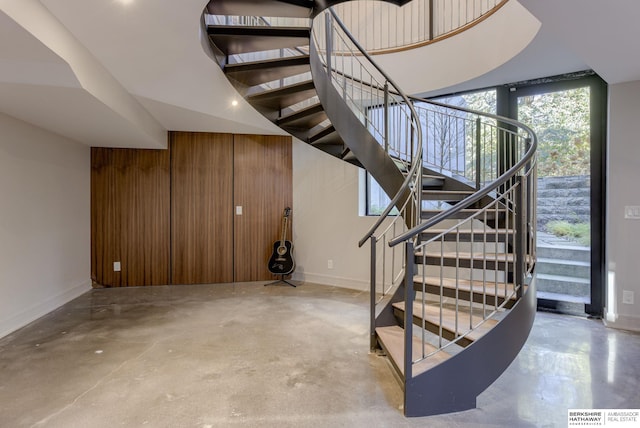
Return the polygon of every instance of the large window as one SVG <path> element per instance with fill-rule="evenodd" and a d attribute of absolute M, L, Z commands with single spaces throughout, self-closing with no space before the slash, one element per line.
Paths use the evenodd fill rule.
<path fill-rule="evenodd" d="M 475 167 L 475 147 L 467 128 L 473 124 L 472 115 L 464 111 L 436 106 L 422 102 L 416 102 L 414 106 L 423 124 L 423 147 L 425 163 L 425 168 L 429 168 L 439 171 L 445 170 L 462 177 L 469 176 Z M 433 100 L 449 105 L 495 114 L 496 110 L 496 89 L 491 89 L 437 98 Z M 380 215 L 390 202 L 392 195 L 386 194 L 371 175 L 366 173 L 367 203 L 366 215 Z M 491 162 L 488 158 L 482 162 Z M 438 203 L 438 209 L 443 204 Z M 483 139 L 487 141 L 492 141 L 488 138 Z"/>

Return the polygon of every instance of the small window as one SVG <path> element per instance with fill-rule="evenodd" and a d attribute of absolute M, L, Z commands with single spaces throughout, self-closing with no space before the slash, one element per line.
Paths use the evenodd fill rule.
<path fill-rule="evenodd" d="M 366 188 L 367 204 L 366 215 L 371 216 L 380 216 L 391 201 L 391 198 L 386 194 L 382 188 L 369 173 L 366 173 Z M 391 211 L 391 215 L 398 215 L 398 211 L 396 207 Z"/>

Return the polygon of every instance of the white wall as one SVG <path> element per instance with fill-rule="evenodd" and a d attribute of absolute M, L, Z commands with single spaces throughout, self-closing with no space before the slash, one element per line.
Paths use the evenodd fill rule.
<path fill-rule="evenodd" d="M 58 136 L 0 113 L 0 338 L 38 318 L 90 289 L 90 148 Z"/>
<path fill-rule="evenodd" d="M 375 60 L 401 87 L 408 94 L 424 93 L 462 83 L 485 74 L 509 61 L 529 45 L 539 31 L 541 24 L 535 17 L 516 1 L 510 1 L 489 17 L 475 26 L 457 35 L 423 47 L 389 54 L 376 55 Z"/>
<path fill-rule="evenodd" d="M 359 249 L 357 243 L 373 224 L 377 218 L 359 216 L 359 168 L 324 153 L 298 140 L 294 140 L 293 149 L 293 242 L 294 246 L 293 255 L 296 262 L 296 270 L 292 279 L 365 290 L 369 288 L 369 260 L 370 248 L 369 243 Z M 333 269 L 328 269 L 328 259 L 333 261 Z"/>
<path fill-rule="evenodd" d="M 638 119 L 640 115 L 640 81 L 611 85 L 609 89 L 609 138 L 607 198 L 607 234 L 609 279 L 608 288 L 608 298 L 606 311 L 607 326 L 640 331 L 640 253 L 638 249 L 640 244 L 640 220 L 624 219 L 624 206 L 640 206 L 640 188 L 637 184 L 640 180 L 640 135 L 638 131 Z M 622 304 L 623 290 L 634 292 L 634 304 Z"/>

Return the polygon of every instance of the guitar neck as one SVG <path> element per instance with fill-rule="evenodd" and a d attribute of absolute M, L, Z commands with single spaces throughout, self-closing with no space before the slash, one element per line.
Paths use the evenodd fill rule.
<path fill-rule="evenodd" d="M 287 222 L 288 218 L 287 216 L 283 216 L 282 225 L 282 230 L 280 242 L 280 246 L 284 246 L 285 245 L 284 243 L 286 240 L 286 234 Z"/>

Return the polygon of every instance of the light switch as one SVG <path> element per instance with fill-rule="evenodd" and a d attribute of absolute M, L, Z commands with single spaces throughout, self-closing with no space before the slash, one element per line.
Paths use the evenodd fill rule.
<path fill-rule="evenodd" d="M 243 207 L 241 206 L 236 206 L 236 215 L 242 215 L 243 213 Z"/>

